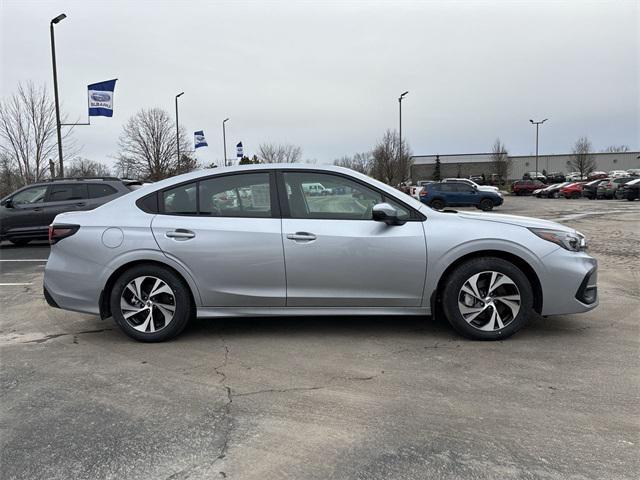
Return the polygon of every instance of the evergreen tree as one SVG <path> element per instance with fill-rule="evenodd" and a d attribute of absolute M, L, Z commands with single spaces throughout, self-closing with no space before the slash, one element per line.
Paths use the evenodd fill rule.
<path fill-rule="evenodd" d="M 433 180 L 439 181 L 442 179 L 441 176 L 441 162 L 439 156 L 437 154 L 436 158 L 434 170 L 433 175 Z"/>

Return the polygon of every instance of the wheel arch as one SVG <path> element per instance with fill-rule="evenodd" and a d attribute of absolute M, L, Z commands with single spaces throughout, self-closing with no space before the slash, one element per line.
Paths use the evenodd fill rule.
<path fill-rule="evenodd" d="M 463 263 L 475 258 L 488 257 L 495 257 L 503 259 L 512 263 L 522 271 L 527 277 L 531 284 L 534 297 L 533 308 L 539 315 L 542 311 L 543 301 L 543 294 L 541 282 L 535 270 L 530 266 L 528 262 L 518 255 L 502 250 L 479 250 L 464 255 L 458 258 L 447 267 L 439 278 L 436 289 L 433 292 L 430 299 L 431 307 L 431 312 L 436 312 L 440 307 L 441 295 L 443 288 L 454 269 Z"/>
<path fill-rule="evenodd" d="M 100 317 L 104 319 L 111 316 L 110 305 L 110 298 L 113 287 L 118 278 L 126 271 L 134 267 L 141 265 L 153 265 L 165 268 L 171 271 L 181 279 L 189 292 L 192 308 L 196 309 L 196 303 L 194 293 L 189 283 L 183 274 L 175 268 L 168 264 L 157 260 L 140 259 L 128 262 L 120 266 L 109 276 L 101 293 L 100 292 L 99 305 Z"/>

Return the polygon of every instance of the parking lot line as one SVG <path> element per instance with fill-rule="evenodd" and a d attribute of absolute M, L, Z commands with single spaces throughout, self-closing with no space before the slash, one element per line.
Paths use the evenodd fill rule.
<path fill-rule="evenodd" d="M 33 285 L 32 281 L 27 283 L 0 283 L 0 286 L 24 286 Z"/>

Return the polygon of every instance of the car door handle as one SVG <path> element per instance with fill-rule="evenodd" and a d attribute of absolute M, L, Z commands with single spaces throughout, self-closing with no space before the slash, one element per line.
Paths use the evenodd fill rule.
<path fill-rule="evenodd" d="M 297 232 L 293 234 L 287 234 L 287 239 L 288 239 L 296 241 L 312 241 L 317 239 L 316 235 L 306 232 Z"/>
<path fill-rule="evenodd" d="M 183 229 L 177 229 L 175 230 L 166 232 L 165 236 L 169 238 L 172 238 L 178 240 L 187 240 L 195 237 L 195 233 L 189 230 Z"/>
<path fill-rule="evenodd" d="M 35 207 L 37 208 L 33 208 L 32 211 L 37 212 L 41 211 L 42 209 L 42 207 Z"/>
<path fill-rule="evenodd" d="M 76 205 L 74 206 L 86 206 L 86 203 L 84 202 L 79 202 L 74 204 Z"/>

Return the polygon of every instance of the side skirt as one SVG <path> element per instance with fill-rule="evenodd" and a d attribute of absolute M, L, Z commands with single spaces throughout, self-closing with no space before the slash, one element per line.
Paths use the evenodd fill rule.
<path fill-rule="evenodd" d="M 322 316 L 342 315 L 347 316 L 374 315 L 421 315 L 426 316 L 430 315 L 431 311 L 429 307 L 197 307 L 197 317 L 202 318 L 231 317 L 287 316 L 307 316 L 311 315 Z"/>

